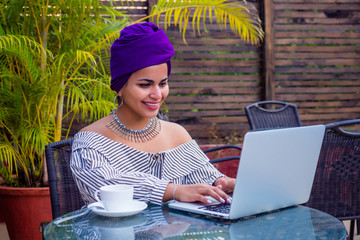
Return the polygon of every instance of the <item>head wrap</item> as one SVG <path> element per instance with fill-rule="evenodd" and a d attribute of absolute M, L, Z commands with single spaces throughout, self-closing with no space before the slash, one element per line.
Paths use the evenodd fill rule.
<path fill-rule="evenodd" d="M 150 23 L 136 24 L 126 27 L 121 31 L 120 36 L 112 45 L 111 50 L 110 68 L 111 72 L 111 89 L 117 92 L 121 89 L 130 77 L 132 73 L 143 68 L 164 63 L 167 63 L 168 67 L 168 75 L 170 74 L 171 68 L 171 57 L 175 54 L 174 49 L 164 31 L 160 29 L 153 23 L 149 22 Z"/>

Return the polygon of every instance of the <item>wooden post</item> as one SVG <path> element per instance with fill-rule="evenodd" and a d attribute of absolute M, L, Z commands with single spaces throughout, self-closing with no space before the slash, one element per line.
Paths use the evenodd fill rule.
<path fill-rule="evenodd" d="M 147 0 L 147 15 L 150 15 L 151 10 L 154 5 L 156 5 L 157 1 L 158 0 Z M 147 19 L 148 22 L 152 22 L 152 19 L 150 18 Z"/>
<path fill-rule="evenodd" d="M 274 51 L 275 48 L 274 43 L 274 32 L 273 28 L 274 22 L 274 13 L 273 0 L 264 0 L 264 9 L 263 7 L 264 15 L 264 26 L 265 30 L 264 49 L 264 64 L 263 68 L 264 68 L 265 100 L 275 100 L 275 69 L 274 60 L 275 62 Z"/>

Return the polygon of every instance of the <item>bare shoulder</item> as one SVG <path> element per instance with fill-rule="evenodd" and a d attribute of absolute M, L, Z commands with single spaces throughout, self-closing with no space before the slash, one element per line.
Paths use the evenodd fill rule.
<path fill-rule="evenodd" d="M 175 145 L 179 145 L 190 141 L 192 140 L 192 138 L 186 129 L 182 126 L 176 123 L 172 122 L 165 121 L 161 121 L 161 125 L 163 130 L 167 137 L 168 136 L 177 136 L 172 139 L 176 139 L 176 141 Z"/>
<path fill-rule="evenodd" d="M 83 131 L 98 132 L 96 133 L 105 134 L 103 133 L 108 131 L 106 125 L 111 119 L 110 120 L 108 116 L 103 118 L 102 118 L 94 122 L 89 125 L 86 126 L 80 130 L 81 132 Z"/>

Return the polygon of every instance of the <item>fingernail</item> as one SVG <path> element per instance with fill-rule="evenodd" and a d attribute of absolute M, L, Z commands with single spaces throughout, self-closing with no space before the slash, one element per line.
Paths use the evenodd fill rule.
<path fill-rule="evenodd" d="M 206 203 L 211 204 L 211 201 L 209 200 L 206 201 L 208 202 Z"/>
<path fill-rule="evenodd" d="M 230 205 L 232 203 L 232 199 L 233 198 L 229 197 L 228 196 L 227 201 Z"/>
<path fill-rule="evenodd" d="M 225 203 L 225 200 L 224 199 L 220 197 L 220 201 L 223 203 Z"/>

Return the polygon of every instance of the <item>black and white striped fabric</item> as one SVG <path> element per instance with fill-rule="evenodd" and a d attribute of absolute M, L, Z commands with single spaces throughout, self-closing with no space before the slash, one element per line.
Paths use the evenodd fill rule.
<path fill-rule="evenodd" d="M 161 204 L 164 192 L 169 182 L 177 184 L 187 184 L 206 183 L 212 185 L 217 178 L 224 176 L 213 166 L 194 140 L 183 144 L 175 148 L 154 154 L 138 150 L 121 143 L 112 140 L 94 132 L 79 132 L 74 136 L 74 140 L 72 148 L 72 156 L 70 165 L 73 175 L 84 201 L 88 204 L 95 201 L 94 194 L 97 189 L 104 185 L 119 184 L 130 184 L 134 186 L 134 199 L 144 201 L 148 203 Z"/>

